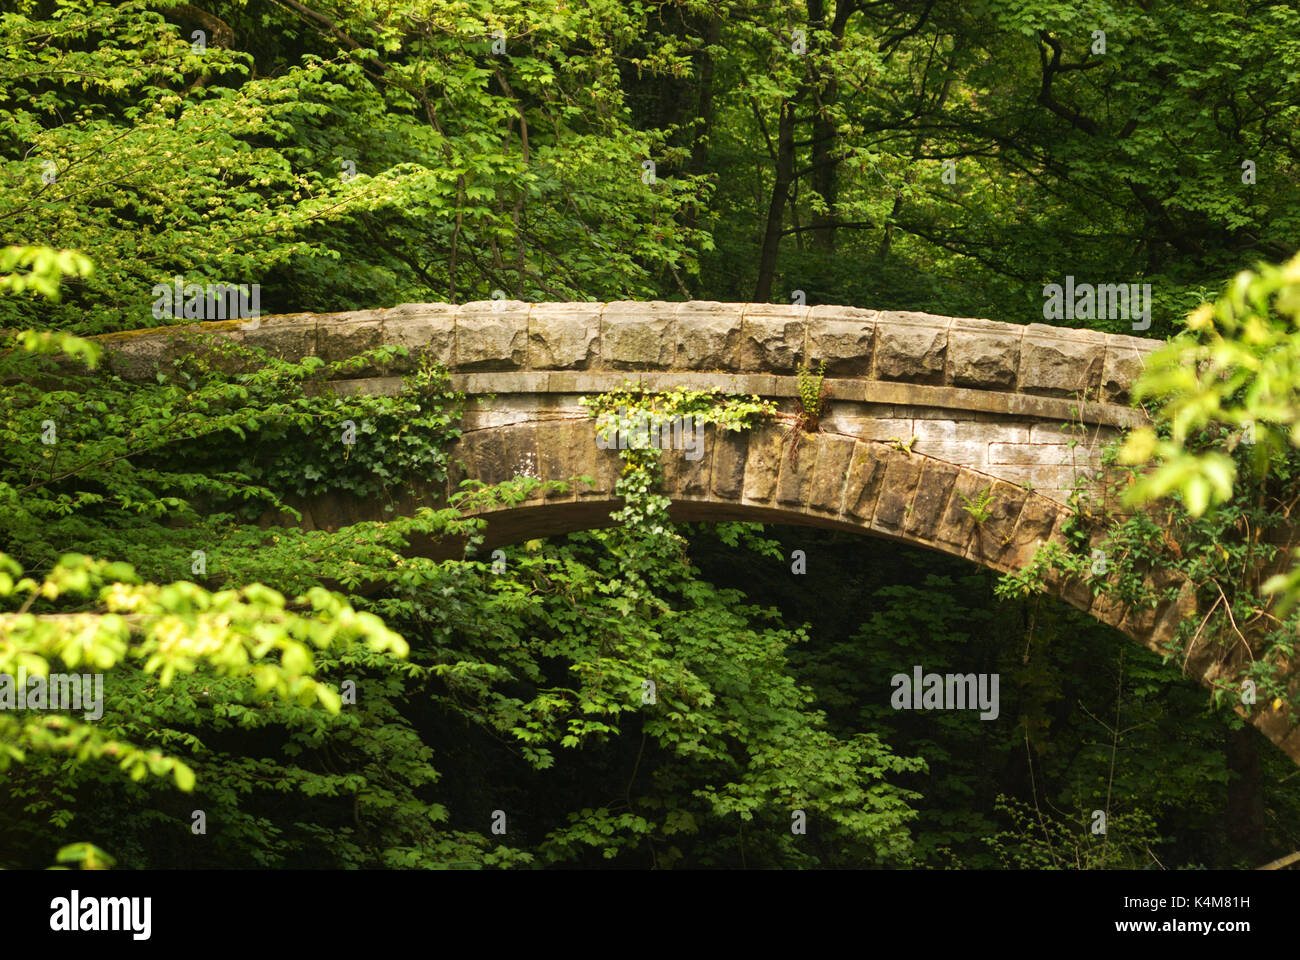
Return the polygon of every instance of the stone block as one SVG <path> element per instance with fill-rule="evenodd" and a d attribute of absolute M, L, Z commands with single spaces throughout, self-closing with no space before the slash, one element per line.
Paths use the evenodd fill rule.
<path fill-rule="evenodd" d="M 975 530 L 975 518 L 966 508 L 968 501 L 976 501 L 982 492 L 992 486 L 993 478 L 969 469 L 961 468 L 955 481 L 941 520 L 934 531 L 933 540 L 945 545 L 954 553 L 963 554 L 967 549 Z"/>
<path fill-rule="evenodd" d="M 808 507 L 813 511 L 827 513 L 840 513 L 844 491 L 856 442 L 850 437 L 827 435 L 815 435 L 819 450 L 814 472 Z"/>
<path fill-rule="evenodd" d="M 1002 569 L 1009 569 L 1009 561 L 1014 555 L 1014 530 L 1025 501 L 1029 495 L 1025 489 L 995 478 L 989 488 L 993 498 L 987 503 L 988 517 L 982 522 L 977 522 L 970 550 L 970 557 L 982 563 L 990 563 Z"/>
<path fill-rule="evenodd" d="M 528 368 L 533 369 L 586 369 L 594 364 L 599 356 L 599 340 L 603 305 L 598 303 L 541 303 L 532 305 L 528 320 Z"/>
<path fill-rule="evenodd" d="M 805 348 L 807 307 L 766 304 L 747 304 L 743 310 L 740 356 L 741 370 L 789 374 L 795 372 L 805 356 Z"/>
<path fill-rule="evenodd" d="M 1158 343 L 1111 334 L 1107 339 L 1101 385 L 1101 397 L 1104 401 L 1114 403 L 1126 403 L 1133 383 L 1138 379 L 1145 367 L 1146 357 Z"/>
<path fill-rule="evenodd" d="M 660 460 L 663 471 L 663 491 L 671 498 L 681 496 L 698 497 L 707 495 L 712 464 L 711 455 L 716 446 L 716 428 L 713 424 L 702 425 L 703 456 L 696 460 L 687 459 L 687 449 L 666 448 L 677 443 L 677 439 L 670 436 L 660 454 Z M 685 447 L 691 447 L 694 442 L 689 436 L 683 439 Z"/>
<path fill-rule="evenodd" d="M 1040 324 L 1029 324 L 1025 331 L 1021 346 L 1021 355 L 1018 381 L 1020 391 L 1047 396 L 1070 397 L 1080 395 L 1087 399 L 1096 399 L 1099 393 L 1106 345 L 1104 334 L 1088 331 L 1058 328 Z"/>
<path fill-rule="evenodd" d="M 988 443 L 976 439 L 943 441 L 939 440 L 918 440 L 912 446 L 912 452 L 948 462 L 958 466 L 966 466 L 984 470 L 988 463 Z"/>
<path fill-rule="evenodd" d="M 953 320 L 949 328 L 947 356 L 949 382 L 956 386 L 1010 390 L 1015 388 L 1019 364 L 1021 329 L 993 321 L 961 318 Z"/>
<path fill-rule="evenodd" d="M 842 510 L 845 514 L 863 523 L 869 523 L 874 513 L 886 470 L 888 448 L 881 444 L 863 441 L 856 441 L 846 481 Z"/>
<path fill-rule="evenodd" d="M 382 320 L 367 320 L 361 321 L 347 320 L 342 322 L 323 322 L 316 326 L 315 339 L 318 355 L 328 362 L 347 360 L 380 345 L 383 341 Z M 289 331 L 261 324 L 257 329 L 245 332 L 245 343 L 270 349 L 270 343 L 282 349 Z M 305 330 L 300 327 L 297 334 L 306 342 Z"/>
<path fill-rule="evenodd" d="M 810 365 L 817 368 L 824 359 L 827 377 L 865 377 L 870 375 L 872 350 L 877 312 L 849 307 L 816 306 L 811 308 L 808 315 L 808 352 Z"/>
<path fill-rule="evenodd" d="M 745 476 L 745 469 L 749 446 L 748 431 L 723 431 L 719 430 L 716 436 L 711 459 L 712 463 L 711 486 L 714 495 L 726 499 L 738 499 L 742 494 Z"/>
<path fill-rule="evenodd" d="M 539 478 L 545 481 L 569 482 L 572 477 L 590 472 L 589 462 L 591 457 L 586 456 L 587 464 L 582 462 L 587 451 L 584 425 L 582 421 L 573 420 L 539 424 L 536 431 Z M 545 494 L 546 500 L 562 500 L 575 499 L 579 483 L 570 483 L 567 491 L 550 491 Z"/>
<path fill-rule="evenodd" d="M 792 457 L 788 450 L 783 450 L 776 496 L 778 502 L 787 506 L 803 507 L 807 505 L 818 454 L 818 444 L 815 435 L 805 434 L 796 438 L 792 437 L 789 443 L 798 442 Z"/>
<path fill-rule="evenodd" d="M 513 370 L 523 367 L 527 353 L 529 304 L 519 301 L 474 301 L 460 306 L 456 319 L 455 358 L 457 370 Z"/>
<path fill-rule="evenodd" d="M 886 470 L 871 527 L 890 533 L 897 534 L 901 532 L 908 518 L 913 499 L 919 484 L 925 458 L 886 448 Z"/>
<path fill-rule="evenodd" d="M 768 502 L 774 497 L 783 454 L 783 429 L 770 424 L 752 431 L 749 438 L 742 499 L 746 501 Z"/>
<path fill-rule="evenodd" d="M 1006 558 L 1007 565 L 1014 569 L 1023 569 L 1032 561 L 1038 549 L 1049 542 L 1061 512 L 1060 506 L 1040 495 L 1032 495 L 1025 500 L 1012 537 L 1012 547 Z"/>
<path fill-rule="evenodd" d="M 960 473 L 959 466 L 927 458 L 923 463 L 922 474 L 904 528 L 909 537 L 919 540 L 930 541 L 934 540 L 941 524 L 957 478 Z"/>
<path fill-rule="evenodd" d="M 520 424 L 512 427 L 500 428 L 497 432 L 503 435 L 503 453 L 509 478 L 528 478 L 541 480 L 539 461 L 537 426 L 533 424 Z M 541 491 L 536 489 L 527 494 L 527 501 L 541 500 Z"/>
<path fill-rule="evenodd" d="M 742 333 L 742 304 L 707 301 L 692 301 L 680 304 L 676 316 L 677 348 L 675 365 L 679 370 L 739 370 L 739 350 Z"/>
<path fill-rule="evenodd" d="M 602 317 L 601 338 L 601 357 L 604 365 L 617 369 L 668 369 L 673 363 L 677 350 L 675 319 L 677 304 L 660 301 L 620 301 L 607 304 Z"/>
<path fill-rule="evenodd" d="M 989 464 L 1007 464 L 1049 466 L 1074 465 L 1088 466 L 1097 462 L 1100 455 L 1100 447 L 1080 445 L 1073 447 L 1061 444 L 1027 443 L 992 443 L 988 445 Z"/>
<path fill-rule="evenodd" d="M 410 353 L 410 357 L 390 364 L 391 369 L 405 372 L 417 368 L 420 358 L 425 356 L 450 368 L 454 360 L 455 322 L 457 307 L 451 304 L 432 303 L 428 304 L 406 304 L 386 311 L 382 319 L 382 339 L 384 343 L 405 347 Z"/>
<path fill-rule="evenodd" d="M 942 384 L 944 377 L 949 319 L 928 314 L 884 311 L 877 320 L 874 371 L 875 378 L 919 383 Z"/>

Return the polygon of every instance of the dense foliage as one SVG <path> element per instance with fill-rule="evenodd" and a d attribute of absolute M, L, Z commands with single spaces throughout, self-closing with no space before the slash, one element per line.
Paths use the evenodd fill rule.
<path fill-rule="evenodd" d="M 1263 702 L 1288 696 L 1277 674 L 1296 624 L 1241 572 L 1277 551 L 1260 532 L 1282 527 L 1295 495 L 1295 262 L 1237 280 L 1217 307 L 1203 307 L 1143 388 L 1165 411 L 1126 451 L 1162 461 L 1136 493 L 1175 500 L 1116 525 L 1081 512 L 1073 546 L 1004 581 L 960 561 L 836 533 L 728 524 L 674 528 L 657 489 L 659 450 L 627 450 L 615 527 L 482 553 L 475 502 L 520 502 L 539 486 L 527 477 L 415 511 L 408 506 L 451 474 L 462 403 L 442 369 L 385 347 L 345 362 L 286 361 L 237 345 L 180 359 L 143 384 L 112 376 L 88 335 L 175 322 L 155 305 L 159 283 L 257 284 L 262 313 L 339 310 L 428 301 L 652 298 L 837 303 L 1043 323 L 1044 283 L 1151 284 L 1151 325 L 1081 316 L 1070 325 L 1163 337 L 1240 270 L 1293 256 L 1300 209 L 1295 78 L 1300 69 L 1300 13 L 1292 4 L 1115 0 L 588 2 L 17 0 L 0 20 L 0 325 L 15 334 L 0 357 L 0 673 L 97 670 L 106 676 L 103 716 L 0 711 L 0 866 L 44 867 L 57 859 L 123 866 L 432 867 L 1254 867 L 1300 846 L 1292 764 L 1232 712 L 1235 676 L 1209 697 L 1158 656 L 1035 590 L 1049 565 L 1083 577 L 1097 542 L 1115 559 L 1114 588 L 1136 603 L 1152 563 L 1180 572 L 1222 607 L 1206 628 L 1232 647 L 1236 627 L 1277 616 L 1250 671 Z M 1001 675 L 1001 717 L 892 709 L 889 678 L 914 667 Z M 593 414 L 642 409 L 744 431 L 774 412 L 766 402 L 704 391 L 654 397 L 633 388 L 589 400 Z M 322 531 L 301 520 L 318 500 L 382 503 L 386 519 Z M 323 385 L 366 366 L 405 371 L 400 393 L 338 396 Z M 794 434 L 819 427 L 824 367 L 806 367 Z M 428 544 L 465 541 L 464 559 L 431 560 Z"/>

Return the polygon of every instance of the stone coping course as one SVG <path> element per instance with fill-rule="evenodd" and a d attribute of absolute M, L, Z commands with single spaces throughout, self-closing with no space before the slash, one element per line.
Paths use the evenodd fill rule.
<path fill-rule="evenodd" d="M 114 373 L 129 379 L 145 379 L 186 350 L 184 334 L 217 334 L 291 360 L 314 355 L 333 362 L 383 344 L 407 346 L 413 357 L 372 373 L 393 374 L 409 369 L 420 355 L 429 355 L 457 373 L 528 371 L 607 371 L 793 375 L 805 361 L 825 362 L 828 379 L 920 385 L 1064 399 L 1081 397 L 1105 404 L 1122 405 L 1147 353 L 1163 345 L 1162 341 L 1081 329 L 840 306 L 803 306 L 750 303 L 639 301 L 548 303 L 499 300 L 460 304 L 428 303 L 343 313 L 275 315 L 252 320 L 218 320 L 100 335 Z"/>

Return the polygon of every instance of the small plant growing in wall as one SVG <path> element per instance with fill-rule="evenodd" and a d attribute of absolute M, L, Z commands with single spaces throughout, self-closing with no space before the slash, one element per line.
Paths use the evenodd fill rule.
<path fill-rule="evenodd" d="M 891 437 L 888 441 L 892 449 L 899 451 L 910 457 L 914 443 L 918 439 L 916 435 L 912 435 L 906 442 L 897 437 Z"/>
<path fill-rule="evenodd" d="M 991 506 L 993 499 L 990 487 L 986 488 L 973 499 L 964 494 L 958 494 L 964 502 L 962 509 L 972 516 L 977 525 L 982 524 L 990 518 L 992 511 Z"/>
<path fill-rule="evenodd" d="M 829 388 L 825 383 L 825 360 L 819 362 L 818 370 L 814 373 L 807 362 L 797 371 L 798 387 L 803 413 L 799 420 L 799 426 L 806 432 L 816 432 L 826 401 L 829 397 Z"/>
<path fill-rule="evenodd" d="M 820 419 L 824 412 L 826 402 L 830 396 L 830 388 L 825 382 L 825 361 L 821 360 L 815 373 L 806 360 L 804 364 L 797 372 L 798 387 L 802 410 L 796 417 L 791 431 L 792 439 L 790 451 L 790 459 L 793 464 L 801 438 L 800 434 L 817 432 L 820 428 Z"/>

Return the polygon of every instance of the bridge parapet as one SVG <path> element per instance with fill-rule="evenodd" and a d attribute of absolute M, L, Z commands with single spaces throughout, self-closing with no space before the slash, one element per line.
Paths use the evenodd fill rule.
<path fill-rule="evenodd" d="M 408 347 L 411 356 L 333 385 L 338 391 L 390 391 L 400 388 L 400 376 L 423 354 L 451 369 L 455 386 L 474 400 L 465 418 L 466 433 L 527 422 L 586 419 L 579 397 L 617 389 L 632 379 L 648 390 L 720 388 L 726 392 L 775 398 L 791 413 L 799 410 L 797 371 L 803 363 L 825 363 L 831 398 L 822 429 L 853 439 L 900 443 L 921 453 L 1066 502 L 1076 482 L 1092 478 L 1104 444 L 1145 417 L 1123 402 L 1145 356 L 1161 342 L 1094 331 L 848 307 L 689 302 L 534 303 L 498 300 L 462 304 L 417 304 L 349 313 L 270 316 L 250 321 L 219 321 L 105 335 L 112 370 L 127 378 L 151 378 L 166 362 L 192 348 L 184 333 L 216 334 L 294 360 L 309 356 L 337 362 L 383 344 Z"/>
<path fill-rule="evenodd" d="M 617 370 L 791 374 L 806 360 L 826 362 L 827 377 L 998 391 L 1121 405 L 1146 353 L 1160 346 L 1160 341 L 1087 330 L 837 306 L 796 306 L 698 301 L 677 302 L 537 303 L 498 300 L 461 304 L 408 304 L 392 308 L 332 314 L 297 314 L 199 323 L 105 335 L 100 338 L 113 354 L 113 370 L 127 378 L 148 378 L 179 349 L 170 345 L 179 331 L 214 333 L 294 359 L 312 355 L 336 361 L 381 344 L 395 344 L 432 357 L 458 372 Z"/>

